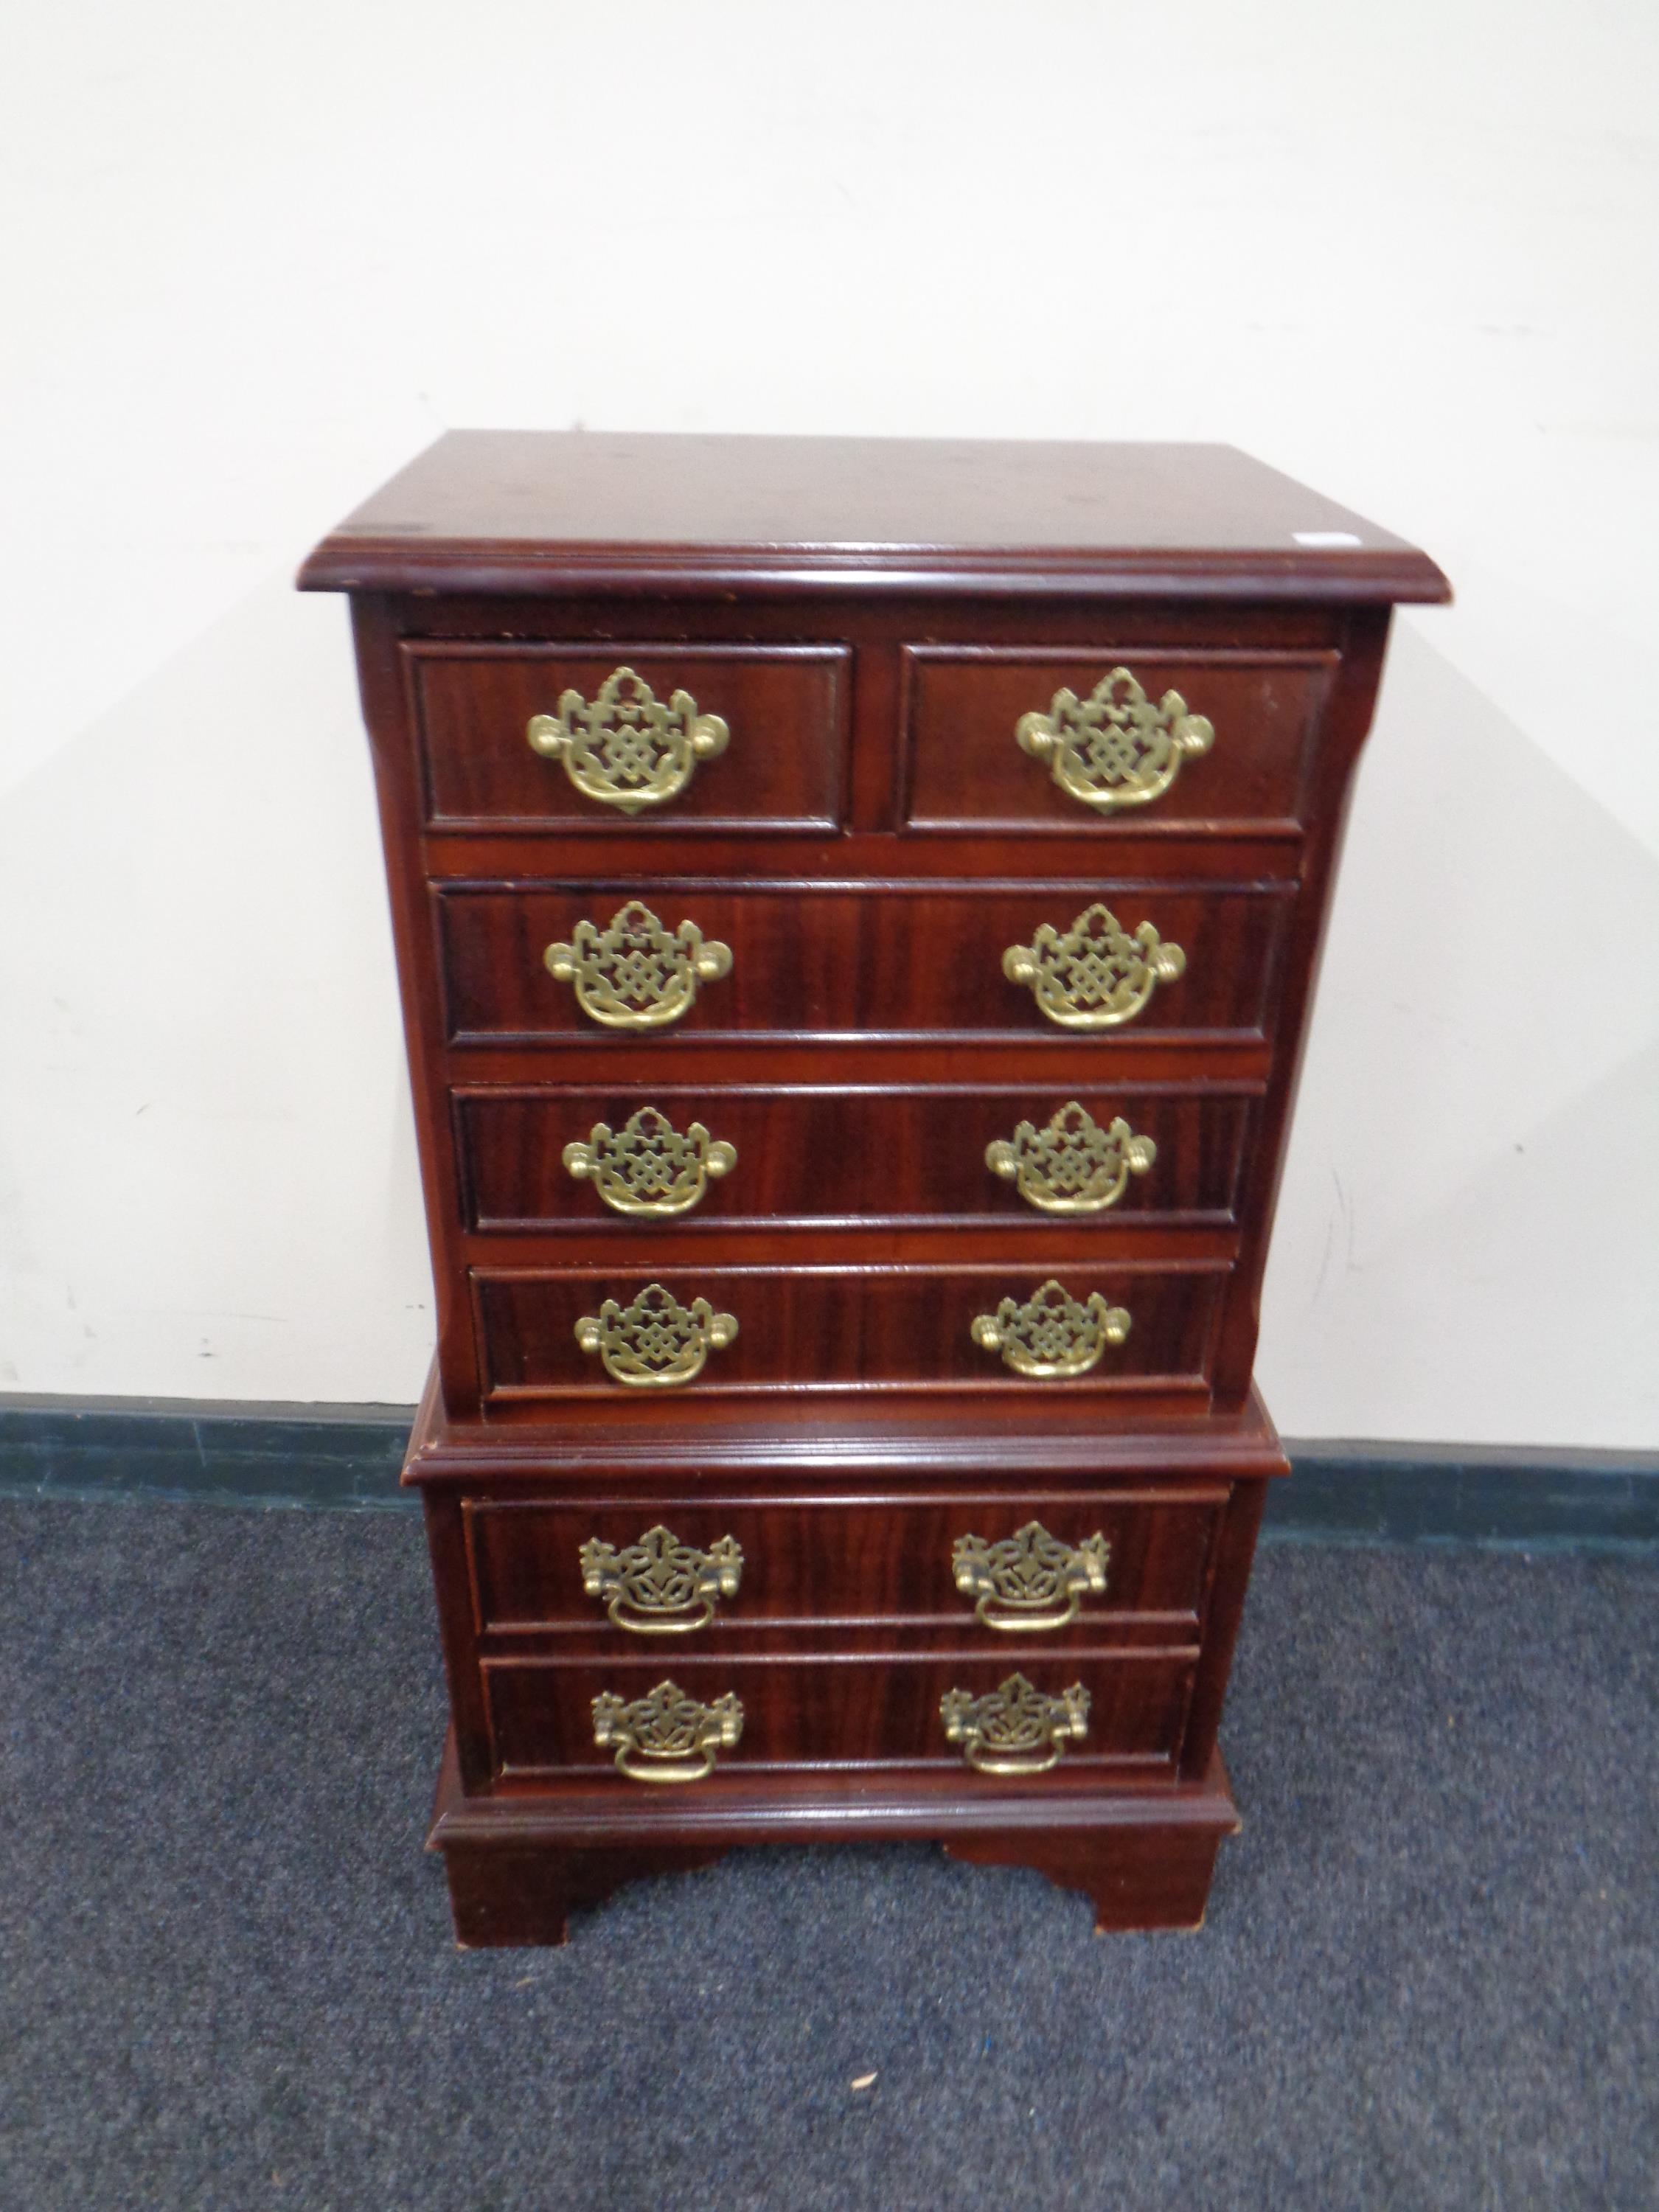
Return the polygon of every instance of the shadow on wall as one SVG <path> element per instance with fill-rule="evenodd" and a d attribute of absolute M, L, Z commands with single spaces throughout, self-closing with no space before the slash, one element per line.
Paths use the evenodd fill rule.
<path fill-rule="evenodd" d="M 377 829 L 344 617 L 339 604 L 298 598 L 285 574 L 265 583 L 6 795 L 0 821 L 0 1388 L 194 1397 L 405 1400 L 418 1394 L 431 1344 L 431 1305 Z"/>
<path fill-rule="evenodd" d="M 1280 1425 L 1297 1433 L 1641 1447 L 1659 1436 L 1659 1225 L 1651 1164 L 1659 1141 L 1659 860 L 1434 650 L 1407 616 L 1397 623 L 1383 697 L 1360 775 L 1295 1125 L 1265 1304 L 1260 1373 Z"/>

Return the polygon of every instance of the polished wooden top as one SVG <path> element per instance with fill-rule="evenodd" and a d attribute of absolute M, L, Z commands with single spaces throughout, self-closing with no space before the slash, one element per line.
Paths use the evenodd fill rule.
<path fill-rule="evenodd" d="M 1450 591 L 1435 564 L 1408 544 L 1231 447 L 1206 445 L 460 431 L 447 433 L 343 522 L 312 554 L 298 578 L 301 588 L 349 591 L 535 592 L 824 588 L 1000 591 L 1362 602 L 1446 600 Z"/>

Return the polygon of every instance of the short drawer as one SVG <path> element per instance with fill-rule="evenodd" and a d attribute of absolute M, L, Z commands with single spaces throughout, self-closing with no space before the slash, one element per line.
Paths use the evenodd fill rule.
<path fill-rule="evenodd" d="M 981 1758 L 1010 1758 L 1031 1774 L 1031 1788 L 1054 1787 L 1068 1771 L 1130 1766 L 1161 1773 L 1176 1763 L 1198 1655 L 1189 1647 L 1107 1655 L 1096 1651 L 1048 1655 L 966 1652 L 925 1657 L 810 1655 L 709 1660 L 654 1652 L 594 1658 L 485 1659 L 483 1665 L 485 1706 L 496 1771 L 505 1775 L 627 1775 L 644 1786 L 667 1779 L 718 1789 L 720 1776 L 781 1768 L 928 1766 L 972 1775 L 963 1720 L 973 1722 Z M 1012 1743 L 1016 1703 L 1036 1708 L 1024 1746 Z M 952 1741 L 942 1711 L 947 1697 L 957 1701 L 957 1741 Z M 1054 1706 L 1055 1721 L 1081 1731 L 1048 1736 L 1043 1708 Z M 596 1741 L 595 1699 L 606 1700 L 605 1742 Z"/>
<path fill-rule="evenodd" d="M 537 646 L 415 642 L 404 647 L 412 693 L 427 822 L 438 828 L 559 831 L 740 830 L 828 832 L 841 823 L 846 769 L 849 653 L 844 647 Z"/>
<path fill-rule="evenodd" d="M 1279 951 L 1294 896 L 1293 886 L 1259 884 L 1203 889 L 1162 883 L 902 890 L 800 885 L 749 888 L 670 882 L 524 888 L 457 884 L 436 889 L 448 1035 L 453 1042 L 652 1041 L 667 1054 L 678 1037 L 740 1041 L 966 1038 L 1020 1043 L 1064 1037 L 1086 1052 L 1108 1053 L 1141 1036 L 1251 1042 L 1263 1036 Z"/>
<path fill-rule="evenodd" d="M 455 1092 L 452 1101 L 466 1224 L 471 1230 L 520 1232 L 651 1222 L 668 1230 L 786 1223 L 859 1224 L 1042 1222 L 1082 1225 L 1157 1219 L 1231 1226 L 1253 1097 L 1249 1091 L 1182 1093 L 1079 1084 L 1074 1091 L 778 1087 L 481 1088 Z"/>
<path fill-rule="evenodd" d="M 915 646 L 905 649 L 904 724 L 908 826 L 915 830 L 1109 830 L 1115 825 L 1139 832 L 1162 825 L 1237 834 L 1300 817 L 1315 736 L 1340 663 L 1336 653 L 1146 652 L 1129 646 L 1097 650 Z"/>
<path fill-rule="evenodd" d="M 1097 1266 L 1057 1262 L 1048 1276 L 1031 1267 L 723 1267 L 473 1273 L 475 1313 L 485 1400 L 659 1397 L 666 1389 L 711 1393 L 865 1389 L 1107 1394 L 1146 1388 L 1207 1389 L 1227 1264 Z"/>
<path fill-rule="evenodd" d="M 1135 1618 L 1196 1633 L 1212 1552 L 1230 1494 L 1224 1486 L 1165 1486 L 1103 1494 L 1053 1492 L 855 1503 L 805 1499 L 786 1504 L 701 1498 L 621 1504 L 615 1500 L 472 1499 L 463 1507 L 476 1616 L 483 1636 L 587 1636 L 591 1644 L 695 1651 L 758 1629 L 818 1631 L 837 1626 L 938 1629 L 1017 1652 L 1101 1637 L 1103 1624 Z"/>

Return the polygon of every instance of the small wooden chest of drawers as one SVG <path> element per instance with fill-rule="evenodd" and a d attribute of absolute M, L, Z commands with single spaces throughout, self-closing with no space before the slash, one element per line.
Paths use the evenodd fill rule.
<path fill-rule="evenodd" d="M 446 437 L 318 547 L 301 584 L 349 592 L 382 815 L 437 1291 L 438 1354 L 405 1470 L 425 1505 L 453 1717 L 434 1824 L 463 1942 L 561 1941 L 568 1914 L 637 1874 L 696 1865 L 744 1841 L 932 1837 L 963 1858 L 1034 1867 L 1093 1896 L 1101 1927 L 1195 1925 L 1233 1812 L 1216 1737 L 1266 1486 L 1285 1465 L 1250 1377 L 1273 1204 L 1350 777 L 1370 720 L 1392 605 L 1447 596 L 1425 556 L 1228 448 L 461 433 Z"/>

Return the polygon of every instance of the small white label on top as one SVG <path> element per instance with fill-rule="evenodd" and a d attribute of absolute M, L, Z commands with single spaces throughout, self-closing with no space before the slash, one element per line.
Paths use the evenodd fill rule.
<path fill-rule="evenodd" d="M 1362 545 L 1364 540 L 1358 535 L 1346 531 L 1304 531 L 1291 532 L 1293 541 L 1300 546 L 1311 549 L 1356 548 Z"/>

